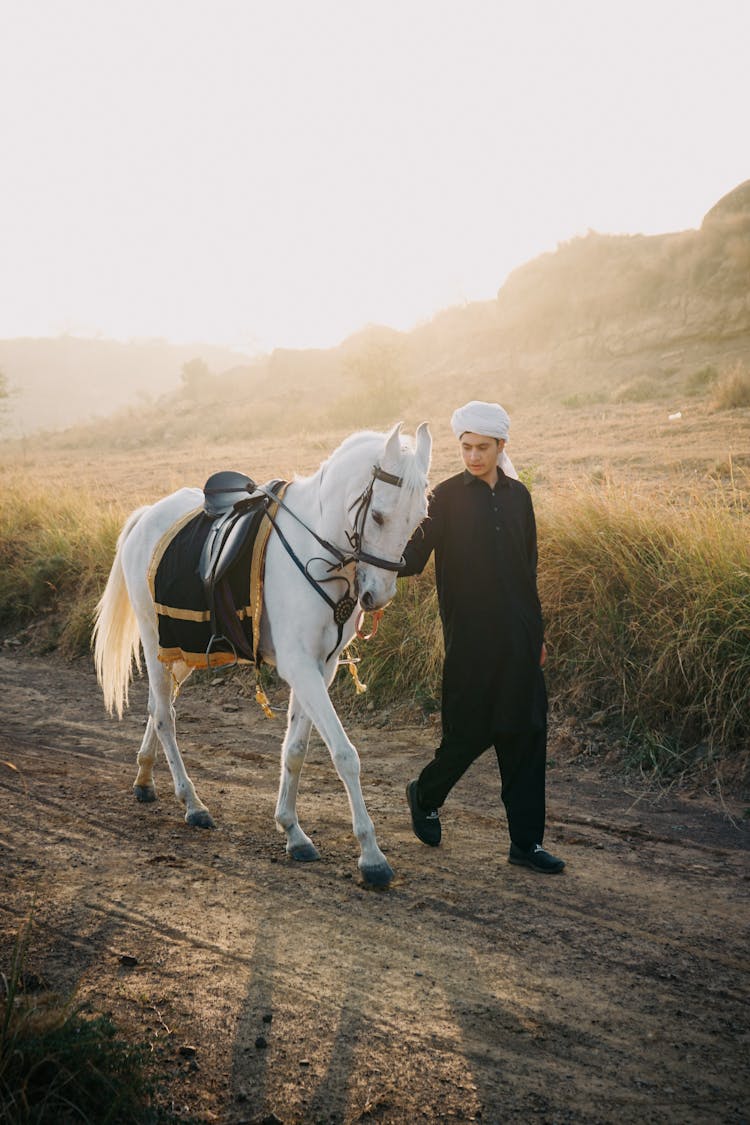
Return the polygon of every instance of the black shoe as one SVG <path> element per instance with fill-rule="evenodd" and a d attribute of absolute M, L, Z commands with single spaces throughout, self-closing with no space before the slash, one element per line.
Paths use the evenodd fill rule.
<path fill-rule="evenodd" d="M 563 860 L 548 853 L 539 843 L 525 850 L 512 843 L 510 844 L 509 863 L 525 866 L 542 873 L 560 873 L 566 865 Z"/>
<path fill-rule="evenodd" d="M 419 804 L 417 794 L 417 780 L 411 780 L 406 787 L 406 797 L 411 813 L 412 824 L 415 835 L 424 843 L 432 847 L 439 846 L 441 839 L 441 825 L 437 810 L 424 811 Z"/>

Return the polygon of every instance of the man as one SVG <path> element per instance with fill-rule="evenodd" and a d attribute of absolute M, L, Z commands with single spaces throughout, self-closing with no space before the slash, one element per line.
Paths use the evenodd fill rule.
<path fill-rule="evenodd" d="M 501 795 L 506 811 L 510 837 L 509 862 L 545 873 L 559 873 L 565 862 L 544 850 L 547 697 L 542 669 L 546 659 L 542 614 L 536 584 L 537 549 L 535 520 L 530 494 L 518 478 L 505 451 L 510 418 L 499 404 L 473 401 L 454 412 L 451 422 L 466 470 L 440 483 L 432 494 L 427 517 L 407 545 L 400 576 L 420 574 L 434 549 L 437 592 L 445 643 L 442 697 L 442 740 L 432 760 L 406 788 L 414 832 L 425 845 L 438 846 L 442 835 L 438 810 L 466 770 L 490 745 L 494 745 L 501 775 Z"/>

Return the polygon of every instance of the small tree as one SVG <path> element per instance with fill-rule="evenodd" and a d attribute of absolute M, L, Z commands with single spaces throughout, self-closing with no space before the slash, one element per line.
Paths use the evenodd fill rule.
<path fill-rule="evenodd" d="M 183 364 L 181 371 L 181 379 L 187 395 L 193 399 L 198 398 L 208 382 L 211 378 L 211 372 L 206 362 L 201 358 L 195 358 Z"/>
<path fill-rule="evenodd" d="M 381 424 L 394 420 L 403 409 L 411 396 L 405 377 L 405 358 L 402 343 L 398 340 L 369 339 L 346 361 L 344 369 L 347 391 L 334 405 L 328 416 L 336 423 L 353 423 L 359 426 Z"/>
<path fill-rule="evenodd" d="M 0 369 L 0 428 L 2 428 L 5 421 L 5 417 L 9 407 L 11 397 L 14 392 L 11 388 L 6 375 Z"/>

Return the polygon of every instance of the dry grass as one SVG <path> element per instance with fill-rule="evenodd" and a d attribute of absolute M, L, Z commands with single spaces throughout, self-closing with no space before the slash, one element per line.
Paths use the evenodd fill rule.
<path fill-rule="evenodd" d="M 721 376 L 717 381 L 714 388 L 713 403 L 716 409 L 724 410 L 741 408 L 750 406 L 750 371 L 743 364 L 738 362 Z"/>
<path fill-rule="evenodd" d="M 538 503 L 540 554 L 539 582 L 550 652 L 548 680 L 552 697 L 560 707 L 586 718 L 601 711 L 621 733 L 629 733 L 632 757 L 643 767 L 665 774 L 703 768 L 707 763 L 733 759 L 729 772 L 737 778 L 747 774 L 750 731 L 750 561 L 747 514 L 742 495 L 730 486 L 721 497 L 694 497 L 691 507 L 669 502 L 659 504 L 630 492 L 605 487 L 556 495 Z M 442 639 L 431 573 L 402 582 L 378 638 L 362 649 L 361 675 L 376 703 L 407 697 L 431 710 L 439 704 Z"/>
<path fill-rule="evenodd" d="M 5 487 L 0 502 L 0 624 L 37 621 L 48 625 L 43 631 L 45 647 L 58 648 L 66 655 L 79 652 L 88 645 L 93 610 L 109 571 L 123 513 L 116 507 L 99 505 L 90 494 L 69 489 L 51 491 L 17 484 Z"/>
<path fill-rule="evenodd" d="M 610 489 L 591 491 L 543 505 L 540 514 L 540 592 L 545 609 L 551 650 L 550 681 L 557 698 L 585 714 L 603 709 L 625 726 L 689 751 L 693 758 L 747 752 L 750 729 L 750 561 L 746 499 L 729 485 L 721 497 L 695 497 L 690 507 L 667 502 L 657 504 L 636 494 Z"/>
<path fill-rule="evenodd" d="M 747 745 L 750 708 L 750 596 L 748 514 L 750 487 L 750 408 L 716 412 L 707 402 L 693 403 L 678 421 L 669 420 L 672 405 L 636 402 L 625 405 L 590 403 L 514 412 L 511 454 L 533 488 L 540 532 L 540 586 L 552 650 L 548 676 L 554 698 L 586 714 L 599 709 L 638 734 L 642 754 L 675 762 L 740 754 Z M 213 445 L 203 439 L 188 447 L 86 452 L 34 445 L 8 450 L 0 464 L 0 625 L 9 630 L 26 625 L 42 645 L 69 653 L 86 651 L 93 609 L 110 567 L 116 535 L 128 511 L 185 484 L 200 484 L 217 468 L 240 468 L 261 480 L 313 470 L 346 434 L 339 428 L 303 431 L 282 439 L 271 434 Z M 439 699 L 442 641 L 432 578 L 403 581 L 375 639 L 362 649 L 361 675 L 369 684 L 371 701 L 417 700 L 429 711 Z M 454 440 L 447 426 L 448 407 L 434 408 L 433 481 L 458 470 Z M 423 414 L 406 415 L 409 430 Z M 503 397 L 489 386 L 486 397 Z"/>

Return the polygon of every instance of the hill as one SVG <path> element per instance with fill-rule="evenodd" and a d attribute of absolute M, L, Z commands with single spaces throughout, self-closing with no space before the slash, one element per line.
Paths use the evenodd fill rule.
<path fill-rule="evenodd" d="M 127 405 L 127 413 L 60 437 L 65 444 L 106 442 L 125 447 L 190 438 L 199 431 L 206 440 L 270 434 L 313 433 L 380 425 L 398 417 L 434 414 L 435 405 L 465 397 L 498 398 L 514 409 L 650 401 L 676 403 L 707 388 L 724 372 L 739 365 L 750 379 L 750 184 L 747 180 L 711 207 L 699 229 L 651 236 L 587 233 L 515 269 L 493 300 L 448 309 L 408 333 L 371 325 L 330 350 L 279 350 L 250 359 L 207 347 L 177 348 L 162 343 L 125 345 L 77 340 L 0 342 L 0 367 L 13 383 L 24 370 L 25 425 L 61 427 Z M 179 367 L 198 353 L 217 374 L 192 388 L 180 385 Z M 150 400 L 138 407 L 138 394 Z"/>
<path fill-rule="evenodd" d="M 450 308 L 406 334 L 381 326 L 369 326 L 333 349 L 317 351 L 279 351 L 225 373 L 207 393 L 213 400 L 212 425 L 223 434 L 247 435 L 271 428 L 278 432 L 378 425 L 398 416 L 429 416 L 437 405 L 461 397 L 497 398 L 515 408 L 648 401 L 677 404 L 701 391 L 738 364 L 750 370 L 750 180 L 723 198 L 709 211 L 699 229 L 651 236 L 586 234 L 514 270 L 494 300 Z"/>
<path fill-rule="evenodd" d="M 27 338 L 0 340 L 0 369 L 13 393 L 8 404 L 6 432 L 17 435 L 42 430 L 54 430 L 110 415 L 127 404 L 146 403 L 179 386 L 182 365 L 195 358 L 202 358 L 212 370 L 224 370 L 248 358 L 230 350 L 206 344 L 173 345 L 161 340 L 136 341 L 124 343 L 110 340 L 61 336 L 56 338 Z"/>

